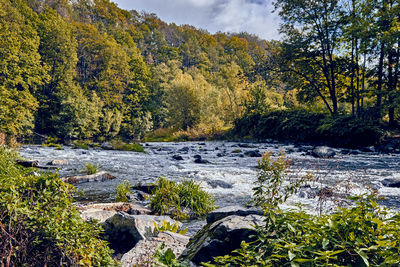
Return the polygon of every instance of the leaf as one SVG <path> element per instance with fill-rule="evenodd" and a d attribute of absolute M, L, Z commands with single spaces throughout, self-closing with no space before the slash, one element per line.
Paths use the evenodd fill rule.
<path fill-rule="evenodd" d="M 289 260 L 292 261 L 295 257 L 296 255 L 292 252 L 289 250 L 288 252 Z"/>
<path fill-rule="evenodd" d="M 325 238 L 324 238 L 322 242 L 322 248 L 325 250 L 327 247 L 329 243 L 329 240 Z"/>
<path fill-rule="evenodd" d="M 365 254 L 366 253 L 360 250 L 356 250 L 356 252 L 363 260 L 366 265 L 367 266 L 371 266 L 369 265 L 368 256 Z"/>

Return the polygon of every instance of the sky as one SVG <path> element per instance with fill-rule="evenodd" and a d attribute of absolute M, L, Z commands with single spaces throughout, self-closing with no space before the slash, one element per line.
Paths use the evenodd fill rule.
<path fill-rule="evenodd" d="M 265 40 L 279 39 L 278 29 L 280 21 L 277 13 L 272 13 L 273 7 L 270 0 L 112 0 L 121 8 L 129 10 L 144 11 L 148 13 L 154 13 L 163 20 L 169 23 L 175 22 L 177 25 L 188 24 L 206 30 L 213 34 L 218 31 L 227 32 L 247 32 L 258 36 Z"/>

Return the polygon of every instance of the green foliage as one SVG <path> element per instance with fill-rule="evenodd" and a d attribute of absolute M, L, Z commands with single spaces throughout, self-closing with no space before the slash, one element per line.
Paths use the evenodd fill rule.
<path fill-rule="evenodd" d="M 85 150 L 89 149 L 89 143 L 90 142 L 86 141 L 77 140 L 73 142 L 73 148 L 77 149 L 78 148 L 83 149 L 87 149 Z"/>
<path fill-rule="evenodd" d="M 211 195 L 206 192 L 202 189 L 200 184 L 192 180 L 184 180 L 183 182 L 177 183 L 169 180 L 161 176 L 156 182 L 154 191 L 152 192 L 151 201 L 151 207 L 153 211 L 161 215 L 166 214 L 171 214 L 178 219 L 185 219 L 192 215 L 199 216 L 203 216 L 216 208 L 214 201 Z M 190 214 L 184 211 L 188 208 Z"/>
<path fill-rule="evenodd" d="M 302 210 L 280 210 L 279 205 L 284 203 L 289 196 L 296 192 L 300 185 L 311 177 L 309 175 L 294 182 L 288 181 L 287 174 L 289 163 L 282 153 L 277 159 L 272 159 L 272 154 L 268 151 L 259 162 L 260 170 L 255 184 L 253 202 L 264 209 L 264 226 L 257 227 L 257 235 L 252 243 L 242 242 L 241 247 L 228 255 L 215 258 L 215 263 L 203 264 L 207 266 L 396 266 L 400 264 L 400 233 L 400 215 L 382 208 L 377 204 L 375 195 L 366 195 L 348 198 L 356 203 L 350 207 L 340 207 L 334 213 L 319 216 L 313 215 Z"/>
<path fill-rule="evenodd" d="M 298 188 L 308 180 L 312 179 L 311 175 L 307 175 L 288 182 L 288 174 L 290 162 L 282 151 L 277 159 L 272 159 L 272 152 L 267 151 L 258 162 L 258 173 L 253 190 L 253 198 L 252 203 L 266 210 L 271 210 L 276 208 L 279 204 L 283 204 L 287 199 L 288 197 L 297 192 Z"/>
<path fill-rule="evenodd" d="M 165 231 L 169 231 L 175 233 L 182 234 L 180 235 L 185 235 L 188 229 L 189 228 L 183 229 L 179 229 L 179 225 L 178 222 L 172 223 L 169 222 L 165 220 L 164 219 L 160 225 L 158 225 L 154 220 L 153 222 L 155 227 L 154 232 L 156 234 Z"/>
<path fill-rule="evenodd" d="M 118 185 L 116 189 L 116 201 L 121 202 L 127 202 L 129 201 L 127 195 L 129 193 L 132 186 L 129 182 L 130 181 L 123 181 L 122 184 Z"/>
<path fill-rule="evenodd" d="M 245 244 L 231 256 L 217 258 L 217 266 L 332 266 L 398 266 L 400 262 L 399 226 L 400 218 L 398 214 L 394 215 L 379 206 L 371 196 L 364 196 L 352 199 L 357 201 L 355 207 L 341 208 L 336 212 L 329 215 L 315 216 L 302 211 L 284 211 L 274 210 L 275 213 L 267 213 L 265 220 L 266 226 L 261 228 L 255 242 L 251 244 Z"/>
<path fill-rule="evenodd" d="M 130 143 L 130 144 L 122 142 L 123 141 L 113 141 L 112 143 L 113 149 L 117 150 L 128 151 L 145 153 L 144 147 L 141 144 L 137 143 Z"/>
<path fill-rule="evenodd" d="M 154 257 L 155 264 L 158 266 L 165 267 L 187 267 L 188 265 L 179 261 L 176 257 L 171 248 L 165 249 L 165 245 L 164 243 L 158 247 Z"/>
<path fill-rule="evenodd" d="M 110 250 L 105 242 L 98 239 L 101 229 L 97 224 L 84 222 L 80 217 L 79 212 L 72 203 L 75 192 L 74 187 L 61 181 L 57 175 L 49 173 L 44 173 L 37 177 L 28 173 L 32 170 L 15 165 L 16 154 L 0 147 L 0 265 L 12 266 L 116 266 L 116 262 L 112 259 Z"/>
<path fill-rule="evenodd" d="M 96 164 L 86 163 L 85 165 L 85 169 L 82 171 L 88 175 L 91 175 L 97 173 L 99 170 L 99 166 Z"/>
<path fill-rule="evenodd" d="M 261 114 L 255 113 L 246 115 L 235 122 L 235 127 L 233 130 L 233 135 L 240 136 L 249 136 L 253 138 L 262 139 L 271 138 L 283 141 L 288 140 L 298 142 L 324 142 L 330 145 L 346 147 L 355 147 L 371 145 L 378 143 L 382 138 L 384 133 L 381 126 L 374 121 L 357 119 L 351 116 L 343 115 L 338 115 L 333 117 L 325 113 L 310 112 L 305 110 L 293 109 L 295 110 L 287 110 L 273 111 Z"/>

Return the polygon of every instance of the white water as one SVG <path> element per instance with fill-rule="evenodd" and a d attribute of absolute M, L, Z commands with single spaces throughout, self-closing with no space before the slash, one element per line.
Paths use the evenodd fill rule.
<path fill-rule="evenodd" d="M 117 185 L 126 179 L 132 184 L 139 182 L 152 182 L 160 176 L 179 181 L 185 178 L 191 178 L 202 183 L 205 189 L 214 195 L 219 206 L 226 206 L 232 204 L 245 204 L 251 199 L 253 183 L 257 174 L 257 158 L 243 156 L 244 151 L 255 150 L 263 151 L 270 150 L 276 155 L 283 150 L 288 151 L 287 155 L 292 161 L 292 173 L 298 174 L 302 173 L 313 172 L 317 181 L 311 183 L 312 187 L 322 188 L 328 186 L 334 186 L 334 192 L 340 194 L 359 194 L 365 192 L 370 188 L 377 190 L 380 195 L 387 197 L 381 204 L 400 209 L 400 189 L 383 187 L 380 181 L 385 178 L 400 177 L 400 156 L 393 154 L 361 153 L 354 155 L 344 155 L 340 153 L 341 149 L 336 149 L 337 155 L 332 159 L 318 159 L 303 154 L 307 147 L 296 147 L 289 145 L 265 143 L 249 144 L 251 148 L 240 148 L 238 143 L 228 142 L 183 142 L 179 143 L 149 143 L 145 145 L 147 154 L 131 152 L 99 150 L 95 149 L 85 150 L 66 147 L 62 150 L 57 150 L 53 148 L 37 146 L 25 146 L 20 149 L 21 154 L 24 158 L 39 160 L 41 166 L 54 159 L 64 159 L 69 162 L 59 172 L 61 177 L 69 175 L 77 175 L 79 170 L 83 169 L 86 163 L 98 164 L 101 170 L 106 170 L 118 178 L 104 182 L 93 182 L 76 186 L 85 193 L 85 199 L 91 201 L 113 201 Z M 301 203 L 311 207 L 316 207 L 316 198 L 307 197 L 307 194 L 301 193 L 290 199 L 290 203 Z M 209 164 L 195 164 L 193 155 L 201 155 L 203 159 L 210 161 Z M 172 156 L 178 154 L 185 159 L 182 161 L 173 160 Z M 178 151 L 185 147 L 189 147 L 189 152 Z M 243 153 L 231 153 L 239 148 Z M 216 153 L 225 153 L 224 157 L 218 157 Z M 229 184 L 232 188 L 224 188 Z"/>

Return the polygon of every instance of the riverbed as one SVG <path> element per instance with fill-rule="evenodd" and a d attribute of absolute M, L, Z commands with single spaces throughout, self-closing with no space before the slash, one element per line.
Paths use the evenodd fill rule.
<path fill-rule="evenodd" d="M 96 164 L 103 170 L 115 175 L 116 179 L 103 182 L 94 182 L 77 185 L 78 189 L 83 193 L 79 201 L 102 202 L 114 202 L 116 186 L 126 180 L 133 184 L 154 182 L 158 177 L 163 176 L 176 181 L 184 179 L 193 179 L 201 183 L 205 190 L 212 194 L 215 198 L 218 206 L 225 206 L 239 204 L 247 204 L 252 195 L 252 189 L 257 176 L 257 161 L 260 157 L 250 157 L 248 152 L 259 152 L 272 151 L 275 157 L 283 150 L 292 162 L 290 172 L 293 177 L 299 177 L 308 173 L 313 173 L 314 180 L 288 200 L 289 205 L 300 203 L 311 209 L 316 208 L 321 201 L 315 193 L 324 188 L 332 188 L 336 196 L 341 196 L 361 194 L 373 190 L 386 198 L 381 203 L 387 206 L 400 210 L 400 189 L 382 186 L 381 179 L 400 177 L 400 162 L 398 154 L 381 154 L 374 152 L 365 152 L 354 150 L 333 149 L 336 153 L 335 157 L 328 159 L 315 158 L 307 153 L 312 147 L 289 145 L 274 143 L 242 143 L 218 141 L 214 142 L 144 143 L 146 153 L 141 153 L 93 148 L 88 150 L 76 149 L 66 146 L 61 151 L 51 147 L 33 146 L 23 146 L 20 150 L 21 155 L 28 159 L 38 160 L 41 165 L 45 165 L 50 161 L 56 159 L 66 159 L 68 163 L 59 170 L 60 177 L 78 175 L 87 163 Z M 200 157 L 208 163 L 195 163 L 195 156 Z M 182 160 L 173 159 L 174 154 L 181 156 Z"/>

